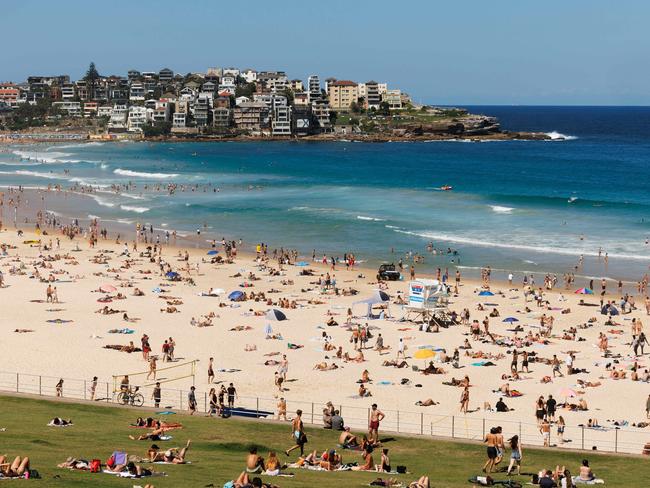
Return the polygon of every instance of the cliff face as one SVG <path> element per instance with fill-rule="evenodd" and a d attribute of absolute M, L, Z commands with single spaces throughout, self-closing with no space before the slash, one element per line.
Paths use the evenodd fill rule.
<path fill-rule="evenodd" d="M 448 119 L 443 119 L 427 123 L 407 123 L 394 130 L 399 131 L 404 135 L 409 134 L 418 136 L 427 135 L 448 135 L 461 136 L 484 135 L 497 133 L 501 132 L 499 121 L 495 117 L 483 116 L 468 116 L 468 117 Z"/>

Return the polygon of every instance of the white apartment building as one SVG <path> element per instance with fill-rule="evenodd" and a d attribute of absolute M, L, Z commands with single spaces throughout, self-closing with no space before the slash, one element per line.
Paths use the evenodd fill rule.
<path fill-rule="evenodd" d="M 143 131 L 143 127 L 150 121 L 149 112 L 145 107 L 137 106 L 131 106 L 128 112 L 127 131 L 140 133 Z"/>
<path fill-rule="evenodd" d="M 127 105 L 119 105 L 115 104 L 111 112 L 110 118 L 108 124 L 108 130 L 119 131 L 124 131 L 127 127 L 128 109 Z"/>
<path fill-rule="evenodd" d="M 257 81 L 257 71 L 252 69 L 247 69 L 243 71 L 242 71 L 240 75 L 242 76 L 247 83 L 252 83 Z"/>
<path fill-rule="evenodd" d="M 132 101 L 144 101 L 146 97 L 146 92 L 145 88 L 143 84 L 139 82 L 135 82 L 130 85 L 129 100 Z"/>

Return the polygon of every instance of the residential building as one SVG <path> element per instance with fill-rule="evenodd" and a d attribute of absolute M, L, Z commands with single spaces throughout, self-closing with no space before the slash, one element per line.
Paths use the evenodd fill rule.
<path fill-rule="evenodd" d="M 387 84 L 388 83 L 378 83 L 378 90 L 380 95 L 384 94 L 388 89 Z"/>
<path fill-rule="evenodd" d="M 57 109 L 63 112 L 68 116 L 74 117 L 78 117 L 82 116 L 81 103 L 76 101 L 65 100 L 67 101 L 58 101 L 52 103 L 52 107 Z"/>
<path fill-rule="evenodd" d="M 240 74 L 240 70 L 236 68 L 224 68 L 222 72 L 222 77 L 224 77 L 228 76 L 232 77 L 236 80 L 237 78 Z"/>
<path fill-rule="evenodd" d="M 236 81 L 236 77 L 224 75 L 221 79 L 218 87 L 218 91 L 220 95 L 224 92 L 226 92 L 230 95 L 235 95 L 236 87 L 235 83 Z"/>
<path fill-rule="evenodd" d="M 402 95 L 401 90 L 397 89 L 387 90 L 382 96 L 382 101 L 388 103 L 389 109 L 393 110 L 397 110 L 402 109 Z"/>
<path fill-rule="evenodd" d="M 128 109 L 128 105 L 117 105 L 117 104 L 113 106 L 108 124 L 108 130 L 114 132 L 121 132 L 125 131 L 127 127 Z"/>
<path fill-rule="evenodd" d="M 205 96 L 199 96 L 196 101 L 194 105 L 194 119 L 197 126 L 202 127 L 207 126 L 210 122 L 210 118 L 212 110 L 212 98 Z"/>
<path fill-rule="evenodd" d="M 291 117 L 291 130 L 293 135 L 300 136 L 310 135 L 316 132 L 318 129 L 317 123 L 316 123 L 310 106 L 301 106 L 303 105 L 293 107 Z"/>
<path fill-rule="evenodd" d="M 74 97 L 78 96 L 77 95 L 77 91 L 74 83 L 67 83 L 61 87 L 61 99 L 66 100 L 74 100 Z"/>
<path fill-rule="evenodd" d="M 336 78 L 334 78 L 330 77 L 325 80 L 325 86 L 324 88 L 326 93 L 330 92 L 329 91 L 329 84 L 337 81 Z"/>
<path fill-rule="evenodd" d="M 248 83 L 255 83 L 257 80 L 257 71 L 252 69 L 247 69 L 243 71 L 240 74 L 244 80 Z"/>
<path fill-rule="evenodd" d="M 309 106 L 309 93 L 305 92 L 299 92 L 294 94 L 294 105 L 297 106 Z"/>
<path fill-rule="evenodd" d="M 255 134 L 259 134 L 268 129 L 269 117 L 269 108 L 264 102 L 243 102 L 233 109 L 233 119 L 235 127 L 239 130 Z"/>
<path fill-rule="evenodd" d="M 311 102 L 322 98 L 321 88 L 319 76 L 315 75 L 310 75 L 308 78 L 308 84 L 309 102 Z"/>
<path fill-rule="evenodd" d="M 20 90 L 18 86 L 10 82 L 0 83 L 0 102 L 4 102 L 8 106 L 13 108 L 17 105 L 20 98 Z"/>
<path fill-rule="evenodd" d="M 152 114 L 152 121 L 155 123 L 159 123 L 168 122 L 171 120 L 172 108 L 173 102 L 166 100 L 162 100 L 157 101 Z"/>
<path fill-rule="evenodd" d="M 316 127 L 319 132 L 329 132 L 331 129 L 330 113 L 330 109 L 328 104 L 326 100 L 321 100 L 323 99 L 312 102 L 311 107 L 314 120 L 316 124 Z"/>
<path fill-rule="evenodd" d="M 207 69 L 206 74 L 207 76 L 211 76 L 214 77 L 218 79 L 222 77 L 223 72 L 222 68 L 213 67 Z"/>
<path fill-rule="evenodd" d="M 225 131 L 230 128 L 231 124 L 232 116 L 232 112 L 229 108 L 221 107 L 217 107 L 213 109 L 213 115 L 212 124 L 214 128 L 220 129 Z"/>
<path fill-rule="evenodd" d="M 0 123 L 4 123 L 9 122 L 12 118 L 13 120 L 14 112 L 10 105 L 4 101 L 0 100 Z"/>
<path fill-rule="evenodd" d="M 129 100 L 133 102 L 136 101 L 144 101 L 145 99 L 146 91 L 143 82 L 132 82 L 130 88 L 129 96 Z"/>
<path fill-rule="evenodd" d="M 97 117 L 106 117 L 110 118 L 112 114 L 113 107 L 109 105 L 103 105 L 105 106 L 101 106 L 97 107 Z"/>
<path fill-rule="evenodd" d="M 87 118 L 96 116 L 98 112 L 98 102 L 85 102 L 83 105 L 83 116 Z"/>
<path fill-rule="evenodd" d="M 174 77 L 174 71 L 168 68 L 164 68 L 160 70 L 158 74 L 158 78 L 161 83 L 166 84 L 172 81 Z"/>
<path fill-rule="evenodd" d="M 176 112 L 173 114 L 172 125 L 172 130 L 175 129 L 184 129 L 187 125 L 187 114 L 185 113 L 180 112 Z"/>
<path fill-rule="evenodd" d="M 304 85 L 301 79 L 294 79 L 290 81 L 290 86 L 293 92 L 303 92 L 304 90 Z"/>
<path fill-rule="evenodd" d="M 235 101 L 235 105 L 237 106 L 245 102 L 249 102 L 252 100 L 248 97 L 244 96 L 239 96 L 241 97 L 236 97 Z"/>
<path fill-rule="evenodd" d="M 132 81 L 140 80 L 142 76 L 140 72 L 134 69 L 128 71 L 127 76 L 129 82 L 134 82 Z"/>
<path fill-rule="evenodd" d="M 355 82 L 347 80 L 341 80 L 328 83 L 328 95 L 330 107 L 335 110 L 349 110 L 352 104 L 358 102 L 358 86 Z"/>
<path fill-rule="evenodd" d="M 378 87 L 378 83 L 374 81 L 369 81 L 365 83 L 366 90 L 365 99 L 365 105 L 367 109 L 378 109 L 380 105 L 381 101 L 381 96 Z"/>
<path fill-rule="evenodd" d="M 262 83 L 266 90 L 276 92 L 281 92 L 286 88 L 290 86 L 288 78 L 284 71 L 264 71 L 258 73 L 257 80 Z"/>
<path fill-rule="evenodd" d="M 127 131 L 130 132 L 142 133 L 145 125 L 149 123 L 149 113 L 148 109 L 142 106 L 131 106 L 129 109 L 128 114 Z"/>
<path fill-rule="evenodd" d="M 272 136 L 291 136 L 291 107 L 286 104 L 286 98 L 284 104 L 281 103 L 277 105 L 274 103 L 273 109 L 272 130 Z"/>

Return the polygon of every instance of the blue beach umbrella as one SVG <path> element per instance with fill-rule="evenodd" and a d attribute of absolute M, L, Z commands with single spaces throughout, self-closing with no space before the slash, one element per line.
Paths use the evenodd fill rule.
<path fill-rule="evenodd" d="M 211 250 L 207 252 L 207 255 L 214 255 L 218 254 L 218 251 L 216 250 Z"/>
<path fill-rule="evenodd" d="M 244 293 L 238 290 L 235 290 L 228 295 L 228 299 L 231 301 L 239 301 L 243 299 Z"/>
<path fill-rule="evenodd" d="M 479 293 L 478 296 L 494 296 L 494 293 L 490 292 L 491 291 L 484 290 Z"/>
<path fill-rule="evenodd" d="M 298 262 L 294 265 L 302 267 L 307 266 L 310 264 L 305 261 L 302 261 Z"/>
<path fill-rule="evenodd" d="M 179 276 L 177 272 L 169 271 L 171 272 L 166 273 L 166 277 L 170 279 L 174 279 L 178 277 Z"/>
<path fill-rule="evenodd" d="M 287 318 L 285 314 L 281 311 L 276 309 L 271 309 L 266 315 L 266 319 L 273 321 L 280 321 L 287 320 Z"/>
<path fill-rule="evenodd" d="M 504 321 L 501 322 L 509 323 L 518 322 L 519 320 L 517 318 L 513 317 L 508 317 L 502 320 Z"/>

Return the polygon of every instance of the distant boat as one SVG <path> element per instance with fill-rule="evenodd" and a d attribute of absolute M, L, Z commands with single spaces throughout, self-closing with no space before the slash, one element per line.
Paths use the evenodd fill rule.
<path fill-rule="evenodd" d="M 434 188 L 437 190 L 442 191 L 449 191 L 453 190 L 453 187 L 449 185 L 444 185 L 438 188 Z"/>

